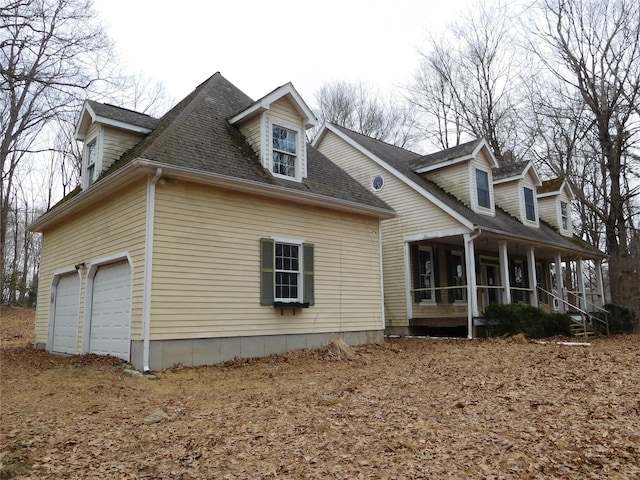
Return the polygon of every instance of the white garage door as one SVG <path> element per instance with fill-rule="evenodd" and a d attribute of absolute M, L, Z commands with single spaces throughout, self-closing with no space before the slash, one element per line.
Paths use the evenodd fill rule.
<path fill-rule="evenodd" d="M 131 295 L 131 274 L 130 267 L 127 262 L 123 262 L 99 267 L 94 278 L 93 287 L 90 340 L 90 353 L 112 355 L 128 361 L 130 352 Z"/>
<path fill-rule="evenodd" d="M 77 340 L 78 320 L 79 293 L 80 281 L 78 273 L 60 276 L 55 293 L 53 320 L 53 334 L 52 351 L 72 354 L 76 353 Z"/>

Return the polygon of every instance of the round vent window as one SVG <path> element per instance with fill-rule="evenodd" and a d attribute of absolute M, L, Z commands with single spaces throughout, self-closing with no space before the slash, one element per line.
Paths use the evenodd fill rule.
<path fill-rule="evenodd" d="M 383 188 L 384 184 L 384 180 L 383 177 L 378 175 L 373 178 L 372 182 L 372 186 L 375 191 L 379 191 Z"/>

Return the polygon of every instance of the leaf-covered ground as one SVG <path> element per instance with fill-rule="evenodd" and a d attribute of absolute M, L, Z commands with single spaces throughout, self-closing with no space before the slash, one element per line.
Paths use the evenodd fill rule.
<path fill-rule="evenodd" d="M 62 357 L 31 349 L 34 312 L 21 309 L 2 309 L 1 330 L 0 478 L 189 479 L 332 478 L 341 479 L 476 478 L 489 479 L 568 478 L 621 479 L 640 478 L 640 337 L 632 336 L 595 339 L 590 347 L 561 346 L 554 343 L 539 344 L 520 339 L 453 341 L 421 339 L 388 340 L 384 346 L 353 347 L 350 352 L 324 348 L 255 360 L 229 362 L 221 366 L 171 369 L 157 373 L 157 380 L 126 375 L 117 359 L 96 356 Z M 169 416 L 154 424 L 147 417 L 159 409 Z"/>

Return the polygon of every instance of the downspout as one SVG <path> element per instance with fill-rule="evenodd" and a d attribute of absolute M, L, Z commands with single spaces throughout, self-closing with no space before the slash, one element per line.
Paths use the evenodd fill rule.
<path fill-rule="evenodd" d="M 467 338 L 472 339 L 473 337 L 473 319 L 474 313 L 477 309 L 477 298 L 475 272 L 475 255 L 473 242 L 483 231 L 477 227 L 469 234 L 464 234 L 465 242 L 465 246 L 466 262 L 467 266 L 466 270 L 467 274 L 467 305 L 468 303 L 467 313 L 468 333 Z"/>
<path fill-rule="evenodd" d="M 143 315 L 142 320 L 143 352 L 143 372 L 149 372 L 150 342 L 151 298 L 152 288 L 153 241 L 154 237 L 155 197 L 156 184 L 162 174 L 162 168 L 157 168 L 154 176 L 149 179 L 147 186 L 146 236 L 145 243 L 144 285 Z"/>
<path fill-rule="evenodd" d="M 382 235 L 381 228 L 382 230 L 381 220 L 378 220 L 378 228 L 379 262 L 380 288 L 381 296 L 381 307 L 382 323 L 383 335 L 386 328 L 385 306 L 384 287 L 383 262 L 382 247 Z"/>

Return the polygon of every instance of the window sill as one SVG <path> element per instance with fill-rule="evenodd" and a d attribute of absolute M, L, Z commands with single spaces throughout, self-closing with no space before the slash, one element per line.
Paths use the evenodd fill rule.
<path fill-rule="evenodd" d="M 284 309 L 292 309 L 294 317 L 296 309 L 305 308 L 309 308 L 310 304 L 309 302 L 290 302 L 274 301 L 273 306 L 275 308 L 281 308 L 281 315 L 285 314 L 284 313 Z"/>
<path fill-rule="evenodd" d="M 421 306 L 436 306 L 437 304 L 437 302 L 433 301 L 423 301 L 425 300 L 419 302 L 420 307 Z"/>

